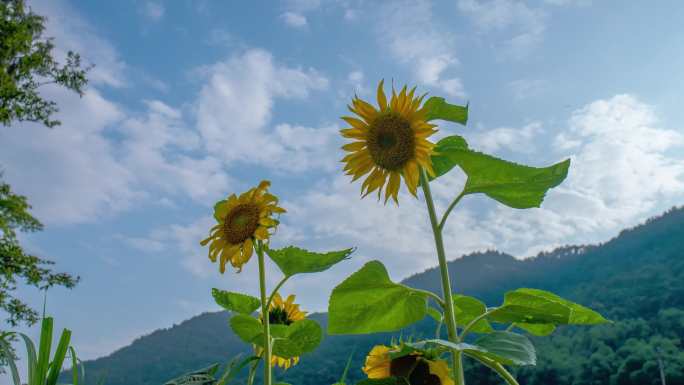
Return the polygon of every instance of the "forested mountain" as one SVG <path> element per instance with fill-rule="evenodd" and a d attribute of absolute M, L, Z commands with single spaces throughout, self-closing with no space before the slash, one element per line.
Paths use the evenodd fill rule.
<path fill-rule="evenodd" d="M 615 238 L 601 245 L 565 247 L 522 261 L 498 252 L 475 253 L 451 262 L 452 282 L 458 292 L 479 297 L 492 306 L 500 302 L 505 291 L 520 287 L 532 287 L 553 291 L 569 299 L 594 308 L 616 322 L 602 326 L 561 328 L 550 337 L 532 339 L 538 349 L 538 366 L 514 369 L 521 384 L 538 385 L 660 385 L 658 353 L 663 361 L 668 385 L 684 385 L 684 352 L 681 342 L 684 337 L 684 208 L 674 209 L 635 228 L 623 231 Z M 179 374 L 217 362 L 225 362 L 238 352 L 248 353 L 248 348 L 229 331 L 226 312 L 202 314 L 168 329 L 156 331 L 105 357 L 85 363 L 90 385 L 103 375 L 108 385 L 160 385 Z M 388 342 L 388 335 L 367 336 L 327 336 L 316 351 L 303 357 L 300 364 L 286 372 L 276 371 L 277 378 L 296 385 L 322 385 L 334 383 L 339 377 L 350 354 L 354 352 L 349 384 L 363 377 L 361 367 L 366 353 L 374 343 Z M 408 285 L 439 292 L 438 269 L 431 269 L 405 279 Z M 469 366 L 468 385 L 502 384 L 501 380 L 475 364 Z M 433 336 L 435 323 L 427 319 L 401 332 L 403 336 Z M 325 325 L 325 314 L 312 316 Z"/>

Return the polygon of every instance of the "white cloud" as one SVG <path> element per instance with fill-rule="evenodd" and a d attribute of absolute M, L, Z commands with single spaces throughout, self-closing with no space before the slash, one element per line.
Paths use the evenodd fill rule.
<path fill-rule="evenodd" d="M 158 2 L 150 1 L 145 1 L 142 6 L 141 11 L 144 16 L 150 20 L 154 22 L 158 22 L 164 17 L 165 13 L 165 9 L 164 5 Z"/>
<path fill-rule="evenodd" d="M 534 153 L 536 149 L 535 140 L 543 130 L 542 126 L 540 122 L 532 122 L 520 128 L 502 127 L 486 130 L 479 130 L 467 136 L 472 148 L 489 153 L 495 153 L 503 149 L 509 150 L 515 153 Z"/>
<path fill-rule="evenodd" d="M 294 167 L 300 170 L 310 167 L 327 167 L 327 162 L 316 162 L 319 152 L 325 150 L 317 146 L 333 142 L 333 127 L 307 128 L 296 125 L 282 124 L 271 127 L 272 111 L 276 99 L 306 99 L 312 91 L 327 89 L 328 80 L 313 69 L 305 70 L 278 65 L 267 51 L 252 49 L 242 55 L 236 56 L 205 69 L 207 81 L 201 90 L 197 105 L 198 127 L 208 151 L 229 163 L 240 162 L 263 165 L 275 169 Z M 306 143 L 297 144 L 298 140 L 291 136 L 295 134 L 306 135 Z"/>
<path fill-rule="evenodd" d="M 493 221 L 502 238 L 521 255 L 530 255 L 539 250 L 561 244 L 598 242 L 606 239 L 625 227 L 632 226 L 678 203 L 684 198 L 684 158 L 676 150 L 684 147 L 684 136 L 681 132 L 661 127 L 653 108 L 630 95 L 618 95 L 608 99 L 595 101 L 574 112 L 568 123 L 568 130 L 557 135 L 555 143 L 556 151 L 573 159 L 567 181 L 550 193 L 541 209 L 515 211 L 499 208 L 488 216 L 488 220 Z"/>
<path fill-rule="evenodd" d="M 62 125 L 53 129 L 48 129 L 38 124 L 18 124 L 9 129 L 1 131 L 3 150 L 0 154 L 0 163 L 6 167 L 5 172 L 7 178 L 16 189 L 29 197 L 37 216 L 47 223 L 66 223 L 93 222 L 110 213 L 124 209 L 137 194 L 130 186 L 133 176 L 130 171 L 120 164 L 115 157 L 116 148 L 105 136 L 105 132 L 123 119 L 123 113 L 118 106 L 102 97 L 95 89 L 88 90 L 82 99 L 61 89 L 51 87 L 45 89 L 45 96 L 60 101 L 61 112 L 56 116 L 62 121 Z"/>
<path fill-rule="evenodd" d="M 287 25 L 294 28 L 303 28 L 307 26 L 307 19 L 304 15 L 294 12 L 288 11 L 283 13 L 280 17 L 285 23 Z"/>
<path fill-rule="evenodd" d="M 547 15 L 542 9 L 529 7 L 525 2 L 516 0 L 459 0 L 458 5 L 459 10 L 470 17 L 478 29 L 485 33 L 501 33 L 495 38 L 503 40 L 502 46 L 506 54 L 513 58 L 519 59 L 526 56 L 541 43 L 546 26 Z"/>
<path fill-rule="evenodd" d="M 410 67 L 418 81 L 423 84 L 437 88 L 451 96 L 458 97 L 464 97 L 465 93 L 460 79 L 446 74 L 459 64 L 455 51 L 452 33 L 437 23 L 434 16 L 431 3 L 427 1 L 405 1 L 399 2 L 384 3 L 379 11 L 379 19 L 377 34 L 378 44 L 389 49 L 390 53 L 400 62 Z"/>

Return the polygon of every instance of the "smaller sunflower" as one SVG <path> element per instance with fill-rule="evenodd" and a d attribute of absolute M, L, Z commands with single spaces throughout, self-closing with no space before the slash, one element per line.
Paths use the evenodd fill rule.
<path fill-rule="evenodd" d="M 408 92 L 405 85 L 398 95 L 393 90 L 389 102 L 384 92 L 383 80 L 377 87 L 378 108 L 357 97 L 352 100 L 352 104 L 347 108 L 358 117 L 343 116 L 342 119 L 351 126 L 340 131 L 343 137 L 354 140 L 341 148 L 349 153 L 342 160 L 346 174 L 352 176 L 352 182 L 367 174 L 361 188 L 363 197 L 378 189 L 378 198 L 381 199 L 381 192 L 385 187 L 385 204 L 390 197 L 398 204 L 398 194 L 402 177 L 410 193 L 416 196 L 419 179 L 420 168 L 425 169 L 430 175 L 434 175 L 431 158 L 435 144 L 427 139 L 437 131 L 434 124 L 427 123 L 425 105 L 421 106 L 424 96 L 414 96 L 415 87 Z"/>
<path fill-rule="evenodd" d="M 223 275 L 227 261 L 240 272 L 243 265 L 247 263 L 252 255 L 256 240 L 267 241 L 271 235 L 270 231 L 276 227 L 279 223 L 272 215 L 287 212 L 282 208 L 277 206 L 278 198 L 268 192 L 270 181 L 262 181 L 259 185 L 238 196 L 233 194 L 226 199 L 217 202 L 214 208 L 214 216 L 218 224 L 211 228 L 209 237 L 199 242 L 203 246 L 209 243 L 209 258 L 213 263 L 219 258 L 220 271 Z"/>
<path fill-rule="evenodd" d="M 444 360 L 427 358 L 419 349 L 413 352 L 396 358 L 391 358 L 391 352 L 399 352 L 397 347 L 392 348 L 382 345 L 376 345 L 371 351 L 366 358 L 365 365 L 362 369 L 369 379 L 379 379 L 391 377 L 401 377 L 405 379 L 409 385 L 454 385 L 454 382 L 450 376 L 448 364 Z"/>
<path fill-rule="evenodd" d="M 274 325 L 289 325 L 295 322 L 306 318 L 306 312 L 300 310 L 299 305 L 294 303 L 295 299 L 295 295 L 289 295 L 284 302 L 279 293 L 276 293 L 269 307 L 268 318 L 269 316 L 269 324 Z M 282 368 L 287 369 L 295 365 L 299 362 L 299 357 L 285 358 L 274 355 L 272 355 L 271 362 L 272 366 L 278 366 Z M 256 355 L 260 355 L 262 352 L 262 348 L 255 346 L 255 351 Z M 261 315 L 259 319 L 263 319 Z"/>

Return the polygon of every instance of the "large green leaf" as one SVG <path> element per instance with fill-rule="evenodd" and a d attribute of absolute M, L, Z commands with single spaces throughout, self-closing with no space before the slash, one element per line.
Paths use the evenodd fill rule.
<path fill-rule="evenodd" d="M 464 190 L 464 194 L 482 193 L 510 207 L 522 209 L 540 206 L 547 191 L 561 183 L 566 177 L 570 163 L 569 159 L 548 167 L 539 168 L 522 165 L 507 161 L 469 149 L 465 140 L 459 136 L 449 136 L 439 141 L 435 148 L 435 153 L 432 157 L 433 166 L 437 177 L 443 175 L 457 165 L 467 174 L 467 181 Z"/>
<path fill-rule="evenodd" d="M 290 246 L 280 249 L 266 249 L 268 256 L 277 264 L 280 269 L 286 276 L 290 276 L 301 273 L 311 273 L 320 272 L 326 270 L 335 264 L 347 258 L 355 250 L 352 248 L 343 250 L 324 253 L 311 252 L 294 246 Z"/>
<path fill-rule="evenodd" d="M 276 338 L 273 345 L 273 353 L 281 357 L 286 358 L 296 357 L 314 350 L 321 342 L 323 333 L 322 329 L 317 322 L 309 319 L 304 319 L 295 322 L 287 326 L 282 337 Z"/>
<path fill-rule="evenodd" d="M 473 297 L 457 294 L 453 294 L 453 301 L 456 320 L 458 325 L 463 328 L 475 319 L 485 313 L 487 309 L 484 303 Z M 481 319 L 473 325 L 470 331 L 478 333 L 489 333 L 494 330 L 486 319 Z"/>
<path fill-rule="evenodd" d="M 425 294 L 403 285 L 392 282 L 383 264 L 378 261 L 371 261 L 346 279 L 334 289 L 330 297 L 329 310 L 329 320 L 328 333 L 333 334 L 364 334 L 395 331 L 407 326 L 424 318 L 427 311 L 427 298 Z"/>
<path fill-rule="evenodd" d="M 527 337 L 516 333 L 501 331 L 497 331 L 492 333 L 483 335 L 472 344 L 477 348 L 470 350 L 465 350 L 465 353 L 476 357 L 483 356 L 505 365 L 536 365 L 536 355 L 534 347 Z"/>
<path fill-rule="evenodd" d="M 260 321 L 251 316 L 243 314 L 236 314 L 229 321 L 231 328 L 235 334 L 245 342 L 248 343 L 257 343 L 257 340 L 263 340 L 263 326 Z M 259 341 L 262 346 L 264 341 Z"/>
<path fill-rule="evenodd" d="M 242 314 L 250 314 L 259 308 L 261 303 L 259 299 L 245 294 L 226 291 L 214 288 L 212 290 L 212 296 L 217 304 L 228 310 Z"/>
<path fill-rule="evenodd" d="M 553 331 L 553 327 L 557 325 L 573 324 L 578 325 L 590 325 L 610 322 L 593 310 L 562 298 L 551 292 L 536 289 L 520 288 L 506 293 L 503 305 L 492 313 L 488 318 L 492 321 L 502 323 L 514 323 L 519 327 L 536 335 L 546 335 Z"/>
<path fill-rule="evenodd" d="M 430 97 L 425 103 L 423 107 L 426 111 L 425 120 L 429 121 L 437 119 L 445 120 L 458 123 L 465 125 L 467 123 L 468 115 L 468 106 L 460 106 L 447 103 L 445 99 L 441 97 Z"/>
<path fill-rule="evenodd" d="M 281 357 L 286 358 L 296 357 L 313 350 L 319 345 L 323 334 L 322 329 L 317 322 L 309 319 L 303 319 L 288 325 L 274 324 L 270 325 L 271 336 L 273 340 L 273 353 Z M 237 314 L 230 319 L 230 325 L 233 332 L 245 342 L 264 347 L 263 326 L 261 322 L 253 317 L 242 314 Z"/>

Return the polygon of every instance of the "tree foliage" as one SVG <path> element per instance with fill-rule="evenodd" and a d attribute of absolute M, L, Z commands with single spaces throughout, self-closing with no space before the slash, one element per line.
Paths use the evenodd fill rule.
<path fill-rule="evenodd" d="M 29 213 L 30 206 L 25 197 L 13 193 L 8 184 L 0 182 L 0 303 L 0 308 L 6 312 L 8 317 L 6 321 L 11 326 L 16 326 L 22 322 L 33 324 L 39 319 L 37 311 L 13 295 L 19 280 L 26 284 L 44 290 L 56 285 L 71 288 L 79 280 L 65 273 L 54 273 L 50 268 L 53 262 L 25 252 L 17 240 L 16 231 L 37 231 L 42 229 L 42 224 Z"/>
<path fill-rule="evenodd" d="M 41 86 L 49 84 L 57 84 L 82 95 L 87 82 L 86 77 L 87 68 L 82 68 L 80 54 L 69 51 L 66 55 L 64 64 L 59 63 L 53 56 L 54 43 L 52 38 L 42 36 L 45 29 L 45 17 L 35 14 L 26 5 L 24 0 L 1 0 L 0 5 L 0 75 L 0 123 L 9 127 L 13 121 L 24 121 L 39 122 L 51 128 L 61 123 L 52 117 L 58 110 L 56 101 L 46 99 L 38 92 Z"/>

